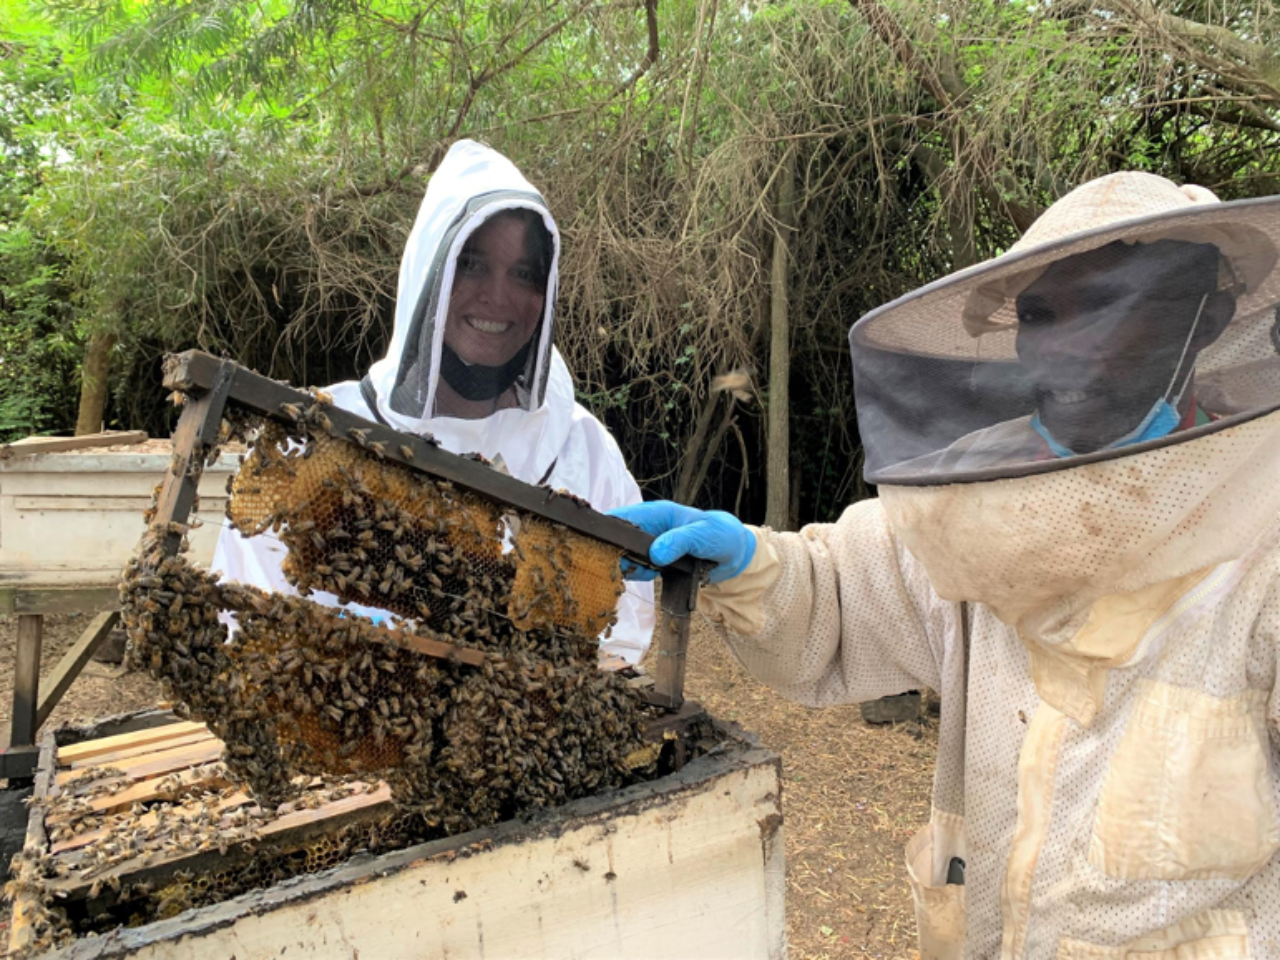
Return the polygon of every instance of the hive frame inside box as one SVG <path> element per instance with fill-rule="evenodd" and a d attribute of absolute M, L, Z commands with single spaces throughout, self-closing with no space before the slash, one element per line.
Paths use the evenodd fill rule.
<path fill-rule="evenodd" d="M 175 800 L 226 780 L 215 761 L 222 744 L 201 723 L 183 722 L 164 710 L 147 711 L 102 719 L 86 727 L 65 727 L 44 732 L 23 850 L 54 860 L 77 857 L 89 849 L 79 837 L 52 843 L 50 835 L 50 802 L 77 784 L 73 781 L 96 768 L 108 768 L 128 788 L 100 798 L 114 811 L 154 800 Z M 377 789 L 350 795 L 313 809 L 304 806 L 261 825 L 247 845 L 238 840 L 224 849 L 184 850 L 126 860 L 90 877 L 69 876 L 51 879 L 39 890 L 27 881 L 32 859 L 19 866 L 9 936 L 9 951 L 26 951 L 35 941 L 39 899 L 48 896 L 65 909 L 81 903 L 92 912 L 116 900 L 106 879 L 116 877 L 126 885 L 140 883 L 159 889 L 183 876 L 212 876 L 316 844 L 343 828 L 383 822 L 394 811 L 388 788 L 380 784 Z M 709 752 L 740 751 L 750 746 L 736 729 L 715 722 L 689 700 L 682 708 L 650 721 L 645 739 L 670 742 L 673 769 L 684 772 L 688 748 L 702 751 L 727 741 L 727 748 L 714 748 Z M 560 823 L 574 814 L 558 810 L 605 809 L 626 802 L 617 797 L 660 796 L 670 783 L 685 782 L 670 776 L 593 797 L 586 807 L 579 800 L 507 823 Z M 262 904 L 284 904 L 270 892 L 277 887 L 261 887 L 214 905 L 187 911 L 182 916 L 225 916 L 224 903 L 232 916 L 259 910 Z M 281 886 L 292 888 L 312 877 L 336 875 L 352 879 L 377 876 L 381 863 L 408 863 L 399 850 L 387 854 L 358 856 L 362 867 L 339 867 L 290 879 Z M 500 825 L 405 848 L 404 850 L 463 851 L 497 831 L 522 835 L 526 828 Z M 180 919 L 154 921 L 140 928 L 120 928 L 108 937 L 136 945 L 135 932 L 172 930 Z M 777 803 L 776 771 L 771 789 L 764 792 L 767 803 Z M 246 794 L 223 812 L 253 802 Z M 108 936 L 77 941 L 78 945 L 106 942 Z M 775 766 L 776 757 L 754 750 Z M 325 891 L 333 890 L 333 883 L 320 883 Z"/>
<path fill-rule="evenodd" d="M 173 436 L 173 458 L 156 503 L 155 525 L 166 530 L 161 547 L 168 556 L 178 553 L 182 532 L 192 509 L 205 458 L 217 441 L 223 414 L 229 404 L 293 427 L 296 421 L 286 410 L 304 408 L 314 402 L 312 395 L 261 375 L 230 361 L 193 350 L 167 358 L 164 385 L 189 397 Z M 397 431 L 331 405 L 325 408 L 328 423 L 318 428 L 345 442 L 356 430 L 368 444 L 380 444 L 382 458 L 437 480 L 443 480 L 619 548 L 627 558 L 649 567 L 648 549 L 654 538 L 634 525 L 598 512 L 577 498 L 517 480 L 482 463 L 443 450 L 432 440 Z M 656 637 L 654 687 L 644 694 L 649 703 L 674 711 L 682 706 L 690 622 L 704 565 L 687 558 L 661 569 L 661 618 Z"/>

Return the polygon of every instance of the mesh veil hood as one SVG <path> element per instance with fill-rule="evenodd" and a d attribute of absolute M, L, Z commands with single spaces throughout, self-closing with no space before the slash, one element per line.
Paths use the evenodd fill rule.
<path fill-rule="evenodd" d="M 398 427 L 418 433 L 438 433 L 432 422 L 439 382 L 445 322 L 457 258 L 468 238 L 487 220 L 503 210 L 526 209 L 538 213 L 553 242 L 543 313 L 518 391 L 522 411 L 533 412 L 544 404 L 553 369 L 554 307 L 558 274 L 559 234 L 544 200 L 510 161 L 492 149 L 465 139 L 454 144 L 433 174 L 405 248 L 399 274 L 393 336 L 386 356 L 371 367 L 368 378 L 378 397 L 379 412 Z"/>
<path fill-rule="evenodd" d="M 1058 647 L 1103 624 L 1119 637 L 1116 607 L 1095 604 L 1124 594 L 1130 625 L 1149 625 L 1162 586 L 1240 559 L 1280 521 L 1280 198 L 1220 203 L 1203 188 L 1177 186 L 1150 174 L 1120 173 L 1092 181 L 1055 203 L 1008 255 L 945 278 L 864 317 L 851 331 L 859 420 L 867 450 L 867 468 L 896 537 L 924 568 L 942 599 L 983 602 L 1028 643 Z M 1115 317 L 1157 306 L 1160 322 L 1170 322 L 1182 300 L 1104 298 L 1101 308 L 1089 300 L 1102 276 L 1110 292 L 1127 290 L 1110 262 L 1133 263 L 1129 249 L 1146 244 L 1169 264 L 1169 252 L 1197 243 L 1216 246 L 1217 284 L 1230 283 L 1235 303 L 1222 332 L 1188 364 L 1196 373 L 1187 424 L 1155 438 L 1078 455 L 1057 453 L 1026 425 L 1039 400 L 1028 388 L 1023 353 L 1016 349 L 1021 324 L 1070 323 L 1080 315 Z M 1050 270 L 1069 258 L 1080 267 L 1055 303 L 1036 293 Z M 1129 354 L 1124 365 L 1099 368 L 1133 380 L 1143 373 Z M 1077 336 L 1060 362 L 1073 373 L 1083 339 Z M 1100 661 L 1115 656 L 1116 649 L 1098 647 L 1090 654 Z M 962 372 L 949 380 L 936 372 L 948 363 Z M 913 408 L 898 399 L 913 389 L 920 402 Z M 1053 378 L 1042 364 L 1035 376 Z"/>

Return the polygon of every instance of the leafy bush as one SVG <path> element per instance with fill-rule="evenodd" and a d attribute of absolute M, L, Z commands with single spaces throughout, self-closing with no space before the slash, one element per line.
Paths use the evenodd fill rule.
<path fill-rule="evenodd" d="M 0 225 L 0 443 L 32 434 L 71 428 L 74 422 L 78 389 L 77 369 L 82 348 L 74 334 L 67 291 L 61 277 L 61 267 L 27 228 Z"/>

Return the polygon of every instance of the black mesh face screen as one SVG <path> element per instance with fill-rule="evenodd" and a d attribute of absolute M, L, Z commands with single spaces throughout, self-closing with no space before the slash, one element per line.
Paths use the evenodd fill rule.
<path fill-rule="evenodd" d="M 998 276 L 993 284 L 959 283 L 905 299 L 861 320 L 850 334 L 860 432 L 866 452 L 866 478 L 873 483 L 934 484 L 1021 476 L 1117 456 L 1202 435 L 1280 407 L 1280 357 L 1270 335 L 1280 294 L 1273 278 L 1247 291 L 1227 250 L 1212 241 L 1222 235 L 1206 232 L 1202 239 L 1184 231 L 1179 239 L 1119 240 L 1042 259 L 1023 272 Z M 1270 227 L 1280 235 L 1280 206 L 1273 206 Z M 1263 230 L 1251 231 L 1259 244 L 1273 242 Z"/>
<path fill-rule="evenodd" d="M 555 244 L 538 211 L 520 208 L 494 212 L 468 234 L 451 266 L 442 264 L 437 278 L 441 291 L 424 288 L 409 341 L 409 354 L 391 398 L 395 410 L 415 418 L 432 417 L 483 418 L 503 409 L 530 408 L 539 402 L 532 395 L 539 366 L 547 361 L 540 347 L 549 314 L 547 303 Z"/>

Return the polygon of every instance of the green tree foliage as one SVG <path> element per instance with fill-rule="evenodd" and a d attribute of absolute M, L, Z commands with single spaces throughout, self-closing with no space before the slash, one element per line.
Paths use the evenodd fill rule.
<path fill-rule="evenodd" d="M 38 42 L 0 44 L 0 442 L 55 428 L 74 404 L 76 367 L 80 351 L 69 305 L 72 292 L 64 278 L 65 266 L 37 233 L 22 221 L 30 198 L 37 193 L 47 169 L 58 160 L 59 142 L 49 133 L 50 119 L 63 109 L 69 94 L 56 50 Z"/>
<path fill-rule="evenodd" d="M 845 0 L 661 0 L 450 0 L 156 0 L 49 0 L 23 22 L 41 23 L 64 52 L 63 80 L 74 104 L 58 136 L 69 157 L 22 186 L 19 219 L 71 288 L 55 302 L 118 332 L 114 415 L 122 426 L 168 427 L 154 376 L 163 351 L 195 345 L 227 352 L 275 376 L 316 384 L 359 374 L 382 352 L 389 333 L 399 256 L 430 170 L 456 136 L 480 138 L 509 154 L 547 194 L 565 237 L 559 341 L 586 401 L 608 422 L 649 490 L 762 515 L 770 260 L 779 228 L 773 213 L 785 153 L 796 156 L 796 228 L 788 237 L 791 370 L 792 499 L 801 519 L 830 518 L 863 490 L 845 334 L 860 314 L 931 279 L 1004 250 L 1049 202 L 1086 177 L 1133 167 L 1208 186 L 1230 199 L 1279 191 L 1280 101 L 1273 8 L 1258 4 L 1108 0 L 1089 2 Z M 48 407 L 65 423 L 65 400 L 51 393 Z M 738 371 L 730 389 L 712 389 L 718 376 Z"/>

